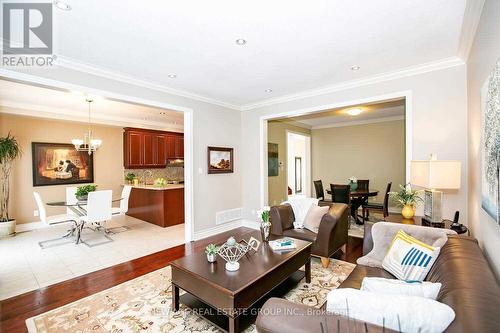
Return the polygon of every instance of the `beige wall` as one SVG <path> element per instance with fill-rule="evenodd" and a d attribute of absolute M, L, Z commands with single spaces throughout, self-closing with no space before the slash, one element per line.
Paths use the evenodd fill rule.
<path fill-rule="evenodd" d="M 20 223 L 39 221 L 38 217 L 33 217 L 33 211 L 37 209 L 31 192 L 38 191 L 45 202 L 65 200 L 65 185 L 33 187 L 32 178 L 32 161 L 31 142 L 41 142 L 70 143 L 72 138 L 81 137 L 87 128 L 87 124 L 49 120 L 10 115 L 0 113 L 0 136 L 4 136 L 10 131 L 12 135 L 16 137 L 21 146 L 23 153 L 20 159 L 15 161 L 11 178 L 10 215 Z M 103 126 L 93 126 L 94 135 L 103 140 L 103 144 L 94 155 L 94 180 L 100 189 L 111 189 L 118 194 L 122 191 L 120 186 L 123 182 L 123 128 Z M 65 212 L 59 208 L 48 208 L 47 214 L 58 214 Z"/>
<path fill-rule="evenodd" d="M 330 183 L 341 184 L 346 184 L 349 177 L 354 176 L 360 179 L 370 179 L 370 188 L 379 190 L 379 195 L 376 199 L 381 202 L 388 182 L 392 181 L 394 190 L 400 184 L 405 184 L 405 120 L 394 121 L 341 127 L 335 127 L 312 130 L 312 176 L 314 180 L 322 180 L 326 192 Z"/>
<path fill-rule="evenodd" d="M 500 277 L 500 227 L 481 207 L 481 172 L 480 151 L 481 129 L 481 104 L 480 95 L 481 89 L 494 67 L 496 62 L 500 57 L 500 0 L 486 0 L 474 42 L 467 65 L 468 93 L 468 130 L 469 134 L 468 157 L 468 176 L 469 184 L 468 189 L 469 195 L 468 202 L 469 206 L 468 219 L 474 237 L 478 239 L 497 276 Z"/>
<path fill-rule="evenodd" d="M 287 145 L 286 147 L 287 139 L 287 131 L 310 134 L 311 130 L 304 128 L 277 121 L 270 121 L 268 124 L 268 142 L 278 144 L 278 160 L 283 163 L 283 168 L 280 168 L 278 176 L 268 177 L 268 202 L 270 205 L 279 204 L 287 199 Z"/>

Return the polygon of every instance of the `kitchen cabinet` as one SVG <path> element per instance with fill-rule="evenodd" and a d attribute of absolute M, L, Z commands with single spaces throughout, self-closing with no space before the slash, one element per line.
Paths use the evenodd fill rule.
<path fill-rule="evenodd" d="M 124 166 L 126 169 L 151 168 L 164 168 L 167 164 L 168 159 L 184 159 L 184 142 L 182 133 L 176 133 L 143 129 L 125 128 L 124 133 Z"/>
<path fill-rule="evenodd" d="M 132 187 L 129 202 L 129 208 L 126 214 L 144 221 L 163 227 L 167 227 L 184 223 L 184 189 L 182 185 L 173 185 L 162 188 L 146 187 Z"/>

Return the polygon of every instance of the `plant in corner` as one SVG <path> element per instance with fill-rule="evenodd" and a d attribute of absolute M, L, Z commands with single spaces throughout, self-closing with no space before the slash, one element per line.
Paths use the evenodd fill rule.
<path fill-rule="evenodd" d="M 205 252 L 206 253 L 208 262 L 212 262 L 211 263 L 216 261 L 216 256 L 218 252 L 219 248 L 214 244 L 210 244 L 206 247 Z"/>
<path fill-rule="evenodd" d="M 0 137 L 0 238 L 6 236 L 13 234 L 15 232 L 16 220 L 10 218 L 8 213 L 9 197 L 9 193 L 10 189 L 9 184 L 9 180 L 12 168 L 13 161 L 22 154 L 22 152 L 16 139 L 9 132 L 6 137 Z"/>
<path fill-rule="evenodd" d="M 84 185 L 86 186 L 81 186 L 77 188 L 76 194 L 76 198 L 81 201 L 87 200 L 89 191 L 90 192 L 92 192 L 96 191 L 97 185 Z"/>
<path fill-rule="evenodd" d="M 404 218 L 411 219 L 415 214 L 415 210 L 418 203 L 423 201 L 419 194 L 420 191 L 416 190 L 412 190 L 409 183 L 404 185 L 400 185 L 400 192 L 389 192 L 390 197 L 397 202 L 398 205 L 402 207 L 402 214 Z"/>

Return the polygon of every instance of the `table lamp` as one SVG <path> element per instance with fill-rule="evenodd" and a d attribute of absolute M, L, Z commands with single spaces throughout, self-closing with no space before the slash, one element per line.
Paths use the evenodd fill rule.
<path fill-rule="evenodd" d="M 438 160 L 436 154 L 431 154 L 430 160 L 415 160 L 410 162 L 410 184 L 425 188 L 424 205 L 424 218 L 433 223 L 442 223 L 442 200 L 443 192 L 438 190 L 449 189 L 459 189 L 461 176 L 461 161 Z"/>

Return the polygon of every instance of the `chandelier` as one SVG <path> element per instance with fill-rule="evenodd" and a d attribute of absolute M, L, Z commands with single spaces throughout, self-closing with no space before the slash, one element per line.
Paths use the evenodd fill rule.
<path fill-rule="evenodd" d="M 88 121 L 89 125 L 86 133 L 84 133 L 83 139 L 75 139 L 71 140 L 72 144 L 74 145 L 76 150 L 82 152 L 86 152 L 90 155 L 97 150 L 102 143 L 102 140 L 93 138 L 91 127 L 91 103 L 94 101 L 91 99 L 85 99 L 88 104 Z"/>

